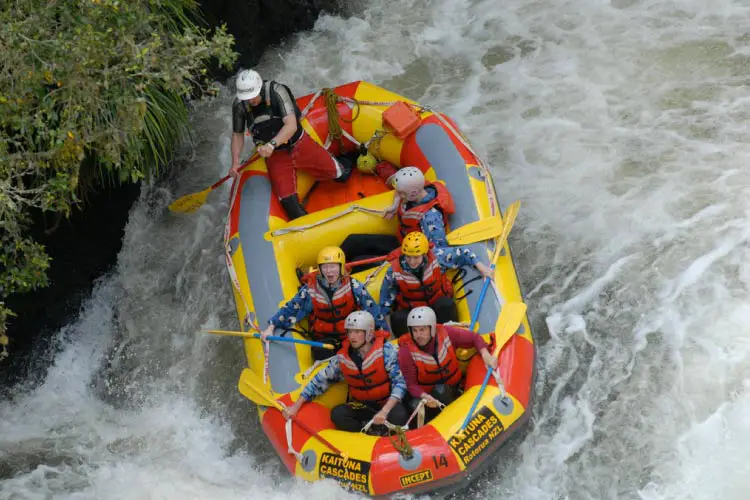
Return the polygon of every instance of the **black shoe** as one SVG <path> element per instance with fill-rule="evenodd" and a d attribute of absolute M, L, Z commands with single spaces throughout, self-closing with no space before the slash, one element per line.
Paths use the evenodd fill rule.
<path fill-rule="evenodd" d="M 343 183 L 347 181 L 351 175 L 356 161 L 356 152 L 343 155 L 336 158 L 337 161 L 342 170 L 342 174 L 334 180 L 337 182 Z"/>
<path fill-rule="evenodd" d="M 384 425 L 374 425 L 370 427 L 367 433 L 368 435 L 381 437 L 385 437 L 389 436 L 388 428 Z"/>

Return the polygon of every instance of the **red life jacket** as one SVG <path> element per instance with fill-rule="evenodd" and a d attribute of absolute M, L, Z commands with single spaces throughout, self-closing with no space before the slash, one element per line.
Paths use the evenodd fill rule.
<path fill-rule="evenodd" d="M 457 357 L 448 335 L 442 325 L 437 325 L 434 343 L 435 351 L 431 353 L 426 352 L 417 345 L 410 334 L 406 334 L 399 337 L 399 347 L 408 349 L 417 369 L 417 381 L 424 391 L 429 393 L 436 384 L 457 385 L 461 380 L 462 375 Z"/>
<path fill-rule="evenodd" d="M 362 362 L 361 370 L 349 354 L 350 342 L 348 337 L 343 343 L 341 348 L 338 352 L 341 372 L 349 388 L 349 395 L 354 400 L 362 402 L 376 402 L 382 405 L 391 394 L 391 381 L 385 365 L 384 356 L 384 341 L 389 337 L 389 333 L 378 329 L 375 333 L 375 339 L 373 345 Z"/>
<path fill-rule="evenodd" d="M 400 249 L 396 249 L 387 256 L 393 271 L 393 277 L 398 288 L 396 299 L 395 309 L 409 309 L 420 306 L 433 305 L 438 298 L 446 296 L 452 298 L 454 293 L 451 281 L 441 268 L 431 248 L 425 256 L 421 280 L 413 273 L 404 269 L 401 263 L 401 257 L 402 253 Z"/>
<path fill-rule="evenodd" d="M 422 230 L 420 224 L 425 213 L 433 207 L 437 207 L 442 213 L 444 218 L 455 212 L 455 205 L 452 196 L 446 187 L 439 182 L 425 184 L 425 188 L 432 187 L 436 189 L 436 197 L 428 202 L 414 206 L 408 209 L 406 207 L 407 202 L 403 201 L 398 207 L 399 229 L 399 241 L 401 242 L 406 235 L 413 232 Z"/>
<path fill-rule="evenodd" d="M 352 312 L 359 309 L 351 287 L 351 278 L 347 276 L 343 277 L 339 286 L 334 293 L 331 299 L 319 282 L 315 273 L 305 278 L 312 301 L 313 309 L 309 321 L 310 330 L 314 338 L 320 339 L 328 337 L 345 337 L 344 323 L 347 316 Z"/>

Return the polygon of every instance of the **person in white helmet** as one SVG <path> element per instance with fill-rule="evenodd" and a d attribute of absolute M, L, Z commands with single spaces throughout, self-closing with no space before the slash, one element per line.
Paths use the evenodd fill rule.
<path fill-rule="evenodd" d="M 296 173 L 298 169 L 308 172 L 318 180 L 336 179 L 343 182 L 348 178 L 351 172 L 351 165 L 342 165 L 321 146 L 305 133 L 300 123 L 301 112 L 291 91 L 286 85 L 274 81 L 264 80 L 255 70 L 241 70 L 236 78 L 236 98 L 233 104 L 233 132 L 231 144 L 232 164 L 230 172 L 233 176 L 239 175 L 240 157 L 244 144 L 244 133 L 247 128 L 258 146 L 257 151 L 266 161 L 270 180 L 274 191 L 290 220 L 307 214 L 297 197 Z"/>
<path fill-rule="evenodd" d="M 498 360 L 489 352 L 487 344 L 482 337 L 468 330 L 454 326 L 437 324 L 436 316 L 434 310 L 428 306 L 420 306 L 411 310 L 407 318 L 410 335 L 402 335 L 399 339 L 399 364 L 405 379 L 410 398 L 408 404 L 412 410 L 423 400 L 427 408 L 426 421 L 438 415 L 440 404 L 449 404 L 458 397 L 462 375 L 455 348 L 474 348 L 481 356 L 486 366 L 496 369 Z"/>
<path fill-rule="evenodd" d="M 393 182 L 396 192 L 394 202 L 384 213 L 384 218 L 391 218 L 396 215 L 399 220 L 399 232 L 398 236 L 400 241 L 408 234 L 415 231 L 421 231 L 437 247 L 444 247 L 448 246 L 445 227 L 445 218 L 455 212 L 455 204 L 447 188 L 439 182 L 427 183 L 421 170 L 416 167 L 408 166 L 398 170 L 393 177 Z"/>
<path fill-rule="evenodd" d="M 334 407 L 331 412 L 331 419 L 338 430 L 358 432 L 372 419 L 375 426 L 382 426 L 386 420 L 395 425 L 404 425 L 408 418 L 405 408 L 401 402 L 406 392 L 406 385 L 398 364 L 398 353 L 395 347 L 387 341 L 389 334 L 381 330 L 376 331 L 373 315 L 366 311 L 354 311 L 347 316 L 345 323 L 347 337 L 337 354 L 322 371 L 318 372 L 302 391 L 298 400 L 284 411 L 287 417 L 296 415 L 304 403 L 312 400 L 326 391 L 331 384 L 344 380 L 349 385 L 349 402 Z M 381 432 L 385 429 L 375 427 L 373 432 Z"/>

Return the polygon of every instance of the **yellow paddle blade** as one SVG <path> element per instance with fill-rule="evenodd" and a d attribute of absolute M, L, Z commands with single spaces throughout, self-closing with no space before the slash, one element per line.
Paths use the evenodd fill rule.
<path fill-rule="evenodd" d="M 506 209 L 504 221 L 503 229 L 498 242 L 501 247 L 504 245 L 512 228 L 515 221 L 517 215 L 520 209 L 520 200 L 518 200 L 513 203 Z"/>
<path fill-rule="evenodd" d="M 168 207 L 170 211 L 180 213 L 191 213 L 197 210 L 204 205 L 210 192 L 212 191 L 212 186 L 199 192 L 185 195 L 172 202 Z"/>
<path fill-rule="evenodd" d="M 504 225 L 497 241 L 495 250 L 490 263 L 491 265 L 495 264 L 500 254 L 500 252 L 506 242 L 520 208 L 520 201 L 519 199 L 507 208 L 505 214 Z"/>
<path fill-rule="evenodd" d="M 495 238 L 500 235 L 503 227 L 500 216 L 496 215 L 491 217 L 472 222 L 454 230 L 447 234 L 447 240 L 450 245 L 465 245 Z"/>
<path fill-rule="evenodd" d="M 257 404 L 265 406 L 271 406 L 281 411 L 282 407 L 257 375 L 246 367 L 241 374 L 238 386 L 239 391 L 251 401 Z"/>
<path fill-rule="evenodd" d="M 493 355 L 496 358 L 502 348 L 512 337 L 518 329 L 524 317 L 527 307 L 526 303 L 518 302 L 508 302 L 503 306 L 495 327 L 495 334 L 496 346 Z"/>

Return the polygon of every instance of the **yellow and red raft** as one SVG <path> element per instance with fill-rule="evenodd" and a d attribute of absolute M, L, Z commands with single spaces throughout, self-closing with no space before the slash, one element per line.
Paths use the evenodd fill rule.
<path fill-rule="evenodd" d="M 500 373 L 505 392 L 491 379 L 463 436 L 458 432 L 484 378 L 485 370 L 481 358 L 472 351 L 463 351 L 464 393 L 424 427 L 406 431 L 399 440 L 335 430 L 330 418 L 331 408 L 346 401 L 347 389 L 343 383 L 332 386 L 323 396 L 303 406 L 297 416 L 305 425 L 344 453 L 342 457 L 297 425 L 292 425 L 288 436 L 285 419 L 276 408 L 258 405 L 258 414 L 263 431 L 290 472 L 308 481 L 331 478 L 350 488 L 372 496 L 389 496 L 397 492 L 418 493 L 457 489 L 466 484 L 468 476 L 491 462 L 501 462 L 495 453 L 528 422 L 533 401 L 536 353 L 527 317 L 499 354 Z M 317 253 L 325 246 L 340 245 L 350 233 L 395 234 L 396 221 L 383 219 L 378 212 L 391 204 L 395 192 L 376 176 L 354 171 L 347 183 L 317 182 L 304 174 L 299 176 L 298 193 L 309 215 L 289 222 L 276 198 L 272 194 L 264 160 L 254 156 L 234 185 L 225 235 L 227 262 L 240 321 L 245 332 L 264 327 L 269 317 L 299 289 L 298 271 L 314 266 Z M 359 143 L 367 143 L 371 152 L 397 166 L 414 165 L 423 171 L 427 179 L 445 182 L 456 202 L 456 212 L 449 217 L 450 230 L 499 214 L 499 205 L 489 171 L 450 118 L 373 84 L 359 81 L 298 98 L 306 132 L 336 155 L 356 149 Z M 243 392 L 243 378 L 250 374 L 281 402 L 288 405 L 295 401 L 307 381 L 322 367 L 308 373 L 312 363 L 309 346 L 271 343 L 267 360 L 260 340 L 244 340 L 247 364 L 238 384 Z M 479 334 L 491 334 L 504 303 L 523 301 L 510 249 L 506 243 L 497 261 L 495 281 L 484 300 L 478 322 Z M 482 280 L 467 281 L 477 274 L 472 268 L 464 278 L 463 298 L 457 302 L 460 320 L 468 324 L 478 299 Z M 385 269 L 382 265 L 355 274 L 377 301 Z M 496 241 L 486 241 L 469 245 L 485 263 L 493 253 Z M 297 332 L 287 332 L 297 338 L 304 338 Z"/>

